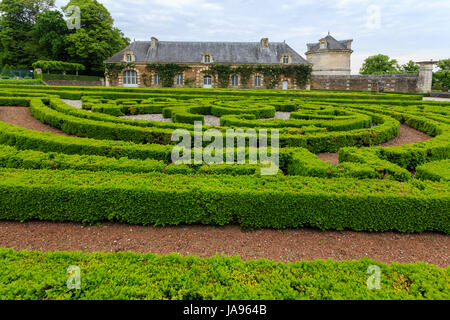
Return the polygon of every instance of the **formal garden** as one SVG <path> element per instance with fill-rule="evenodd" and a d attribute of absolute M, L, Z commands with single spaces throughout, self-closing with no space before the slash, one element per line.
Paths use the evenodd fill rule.
<path fill-rule="evenodd" d="M 305 228 L 327 231 L 409 234 L 446 235 L 450 234 L 450 102 L 423 101 L 420 94 L 350 92 L 151 88 L 67 87 L 3 84 L 0 88 L 0 165 L 0 219 L 4 221 L 34 221 L 53 222 L 55 231 L 63 221 L 88 226 L 106 223 L 162 229 L 190 225 L 205 229 L 238 226 L 244 233 L 259 230 L 297 230 Z M 383 263 L 374 259 L 282 262 L 268 256 L 263 259 L 243 259 L 237 256 L 202 257 L 191 255 L 119 252 L 113 253 L 16 251 L 12 249 L 0 249 L 0 299 L 367 299 L 449 299 L 449 267 L 422 263 Z M 199 144 L 192 140 L 192 160 L 195 153 L 225 154 L 225 150 L 210 147 L 211 141 L 227 143 L 231 129 L 242 129 L 233 136 L 232 163 L 214 164 L 195 160 L 174 164 L 172 154 L 178 142 L 172 135 L 177 129 L 193 134 L 199 127 L 206 138 Z M 275 138 L 273 128 L 278 130 L 278 171 L 271 175 L 262 175 L 268 161 L 248 143 L 254 138 L 260 148 L 263 134 L 272 148 Z M 15 116 L 19 109 L 29 114 L 30 121 L 50 129 L 45 132 L 30 125 L 3 118 L 1 112 L 7 108 Z M 67 268 L 71 265 L 80 266 L 82 286 L 79 290 L 66 286 Z M 368 287 L 368 268 L 375 265 L 381 269 L 380 289 Z M 425 138 L 412 143 L 391 143 L 402 135 L 403 130 L 413 130 Z M 256 154 L 256 163 L 238 163 L 239 154 L 246 160 Z M 243 146 L 234 148 L 234 139 L 247 141 Z M 268 151 L 274 156 L 274 147 Z"/>

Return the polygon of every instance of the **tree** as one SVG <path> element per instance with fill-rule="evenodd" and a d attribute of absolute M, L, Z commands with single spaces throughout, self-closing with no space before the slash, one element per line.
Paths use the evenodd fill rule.
<path fill-rule="evenodd" d="M 72 0 L 62 9 L 66 10 L 69 6 L 74 5 L 79 7 L 81 12 L 81 28 L 77 30 L 70 32 L 66 39 L 66 50 L 70 61 L 80 63 L 86 66 L 87 69 L 96 74 L 104 74 L 104 61 L 111 56 L 125 47 L 129 44 L 129 39 L 124 37 L 123 33 L 118 29 L 113 26 L 114 21 L 106 8 L 96 0 Z"/>
<path fill-rule="evenodd" d="M 62 13 L 58 11 L 51 11 L 47 10 L 37 16 L 36 23 L 33 27 L 34 35 L 38 43 L 38 53 L 39 59 L 54 60 L 58 60 L 63 61 L 67 59 L 67 56 L 65 48 L 65 39 L 69 32 L 66 22 Z"/>
<path fill-rule="evenodd" d="M 18 68 L 30 68 L 32 63 L 36 60 L 38 55 L 37 44 L 33 35 L 33 27 L 39 14 L 44 11 L 54 6 L 54 0 L 1 0 L 0 5 L 0 65 L 9 65 Z"/>
<path fill-rule="evenodd" d="M 379 54 L 374 56 L 369 57 L 365 60 L 359 74 L 390 74 L 399 72 L 399 68 L 397 60 L 393 59 L 392 60 L 386 55 Z"/>
<path fill-rule="evenodd" d="M 437 87 L 443 87 L 449 89 L 450 89 L 450 59 L 443 59 L 445 60 L 441 60 L 438 64 L 439 70 L 433 74 L 433 85 Z"/>
<path fill-rule="evenodd" d="M 419 65 L 415 64 L 411 59 L 408 63 L 401 66 L 400 65 L 399 72 L 404 73 L 418 73 L 420 68 Z"/>

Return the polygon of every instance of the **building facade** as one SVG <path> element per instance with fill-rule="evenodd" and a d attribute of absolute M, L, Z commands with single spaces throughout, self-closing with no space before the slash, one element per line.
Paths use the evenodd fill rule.
<path fill-rule="evenodd" d="M 344 40 L 338 41 L 329 34 L 325 38 L 320 39 L 318 43 L 313 43 L 307 44 L 307 51 L 305 54 L 308 62 L 312 64 L 313 68 L 313 75 L 317 75 L 321 76 L 324 75 L 328 76 L 333 75 L 351 75 L 351 55 L 353 52 L 351 48 L 353 40 Z"/>
<path fill-rule="evenodd" d="M 136 41 L 106 61 L 107 64 L 127 64 L 131 66 L 123 70 L 115 77 L 107 76 L 106 84 L 112 86 L 147 87 L 158 87 L 162 86 L 160 75 L 147 70 L 147 65 L 154 63 L 173 63 L 189 66 L 187 70 L 175 76 L 173 86 L 178 87 L 215 88 L 220 86 L 217 76 L 205 74 L 211 64 L 224 64 L 233 67 L 238 67 L 244 65 L 309 65 L 309 63 L 287 44 L 283 42 L 271 42 L 265 37 L 259 42 L 186 42 L 160 41 L 152 36 L 151 41 Z M 238 74 L 230 75 L 228 88 L 264 88 L 264 75 L 254 72 L 246 84 L 242 84 L 242 80 Z M 305 89 L 297 86 L 293 78 L 282 76 L 275 89 Z"/>

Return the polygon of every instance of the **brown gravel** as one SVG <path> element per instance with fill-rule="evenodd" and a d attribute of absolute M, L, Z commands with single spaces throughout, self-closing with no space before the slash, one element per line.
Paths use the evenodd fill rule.
<path fill-rule="evenodd" d="M 6 122 L 12 124 L 23 127 L 28 129 L 47 132 L 50 132 L 54 134 L 58 134 L 68 136 L 60 130 L 44 124 L 37 120 L 32 116 L 28 107 L 10 107 L 0 106 L 0 121 Z"/>
<path fill-rule="evenodd" d="M 99 226 L 85 226 L 73 223 L 31 222 L 24 223 L 5 221 L 0 221 L 0 247 L 7 248 L 47 251 L 69 251 L 80 250 L 114 252 L 122 251 L 149 252 L 164 254 L 175 252 L 185 255 L 196 255 L 202 257 L 214 256 L 216 254 L 240 255 L 243 259 L 252 259 L 265 258 L 277 261 L 290 262 L 302 260 L 331 259 L 336 260 L 354 260 L 366 257 L 385 263 L 397 262 L 404 263 L 424 262 L 443 267 L 449 266 L 449 254 L 450 236 L 442 234 L 432 233 L 413 234 L 356 232 L 350 231 L 322 231 L 310 229 L 303 229 L 287 231 L 263 230 L 244 232 L 237 226 L 229 226 L 218 228 L 207 226 L 156 227 L 106 223 Z"/>
<path fill-rule="evenodd" d="M 427 140 L 433 138 L 426 134 L 412 128 L 408 126 L 402 124 L 400 127 L 400 131 L 398 136 L 378 146 L 387 147 L 405 145 Z M 338 153 L 319 153 L 317 155 L 320 159 L 336 166 L 339 163 L 338 158 Z"/>

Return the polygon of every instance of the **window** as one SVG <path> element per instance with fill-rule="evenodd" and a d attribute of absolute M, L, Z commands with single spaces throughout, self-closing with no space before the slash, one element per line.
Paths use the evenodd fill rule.
<path fill-rule="evenodd" d="M 210 76 L 204 76 L 203 81 L 203 87 L 206 88 L 212 88 L 212 77 Z"/>
<path fill-rule="evenodd" d="M 290 56 L 287 55 L 283 56 L 283 64 L 289 64 L 289 57 Z"/>
<path fill-rule="evenodd" d="M 154 77 L 154 83 L 155 85 L 159 85 L 160 83 L 160 78 L 158 74 L 155 74 Z"/>
<path fill-rule="evenodd" d="M 239 80 L 237 75 L 233 75 L 232 78 L 232 86 L 238 86 L 238 84 Z"/>
<path fill-rule="evenodd" d="M 132 58 L 131 54 L 127 54 L 126 59 L 127 62 L 132 62 Z"/>
<path fill-rule="evenodd" d="M 210 55 L 205 55 L 204 58 L 204 63 L 210 63 L 211 59 Z"/>
<path fill-rule="evenodd" d="M 123 84 L 126 86 L 136 86 L 137 84 L 137 72 L 134 70 L 128 70 L 124 72 L 123 77 Z"/>
<path fill-rule="evenodd" d="M 323 40 L 320 44 L 320 49 L 326 49 L 326 42 L 324 41 Z"/>
<path fill-rule="evenodd" d="M 261 76 L 255 76 L 254 79 L 254 85 L 257 86 L 261 86 Z"/>
<path fill-rule="evenodd" d="M 182 74 L 178 74 L 177 76 L 176 74 L 176 84 L 178 85 L 182 85 L 183 83 L 183 76 Z"/>

